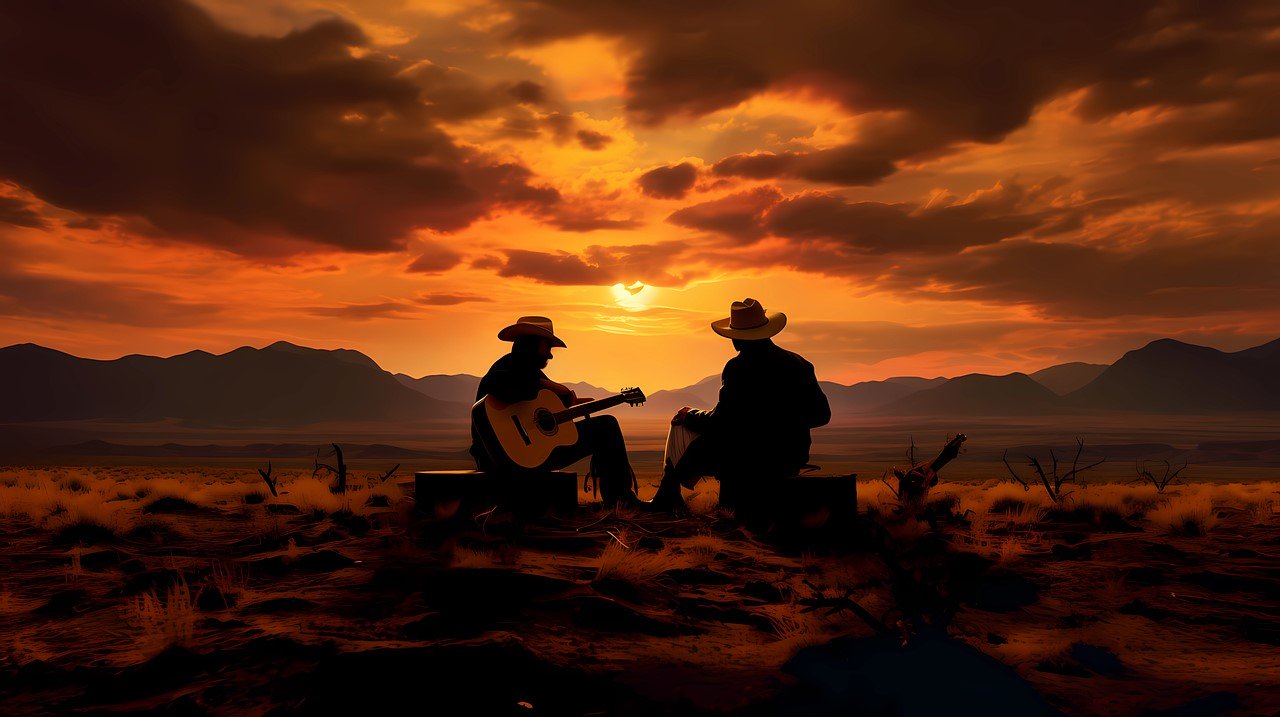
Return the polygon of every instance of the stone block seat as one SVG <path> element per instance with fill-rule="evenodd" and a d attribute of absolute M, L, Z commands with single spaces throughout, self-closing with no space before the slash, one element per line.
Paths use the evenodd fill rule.
<path fill-rule="evenodd" d="M 722 500 L 727 497 L 727 503 L 740 503 L 735 507 L 735 514 L 748 527 L 768 534 L 774 541 L 799 547 L 853 545 L 864 542 L 863 527 L 858 519 L 858 503 L 856 474 L 829 474 L 808 472 L 776 479 L 759 484 L 760 494 L 736 493 L 731 489 L 721 488 Z"/>
<path fill-rule="evenodd" d="M 574 471 L 544 471 L 513 475 L 491 474 L 476 470 L 437 470 L 415 472 L 414 495 L 417 509 L 428 516 L 469 515 L 497 506 L 523 516 L 537 516 L 549 513 L 571 515 L 578 505 L 578 477 Z"/>

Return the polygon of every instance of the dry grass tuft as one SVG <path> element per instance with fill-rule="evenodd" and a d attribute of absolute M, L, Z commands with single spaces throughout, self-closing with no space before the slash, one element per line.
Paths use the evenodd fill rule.
<path fill-rule="evenodd" d="M 53 532 L 51 543 L 61 546 L 110 544 L 118 541 L 119 537 L 115 529 L 91 517 L 80 517 L 72 519 L 61 520 Z"/>
<path fill-rule="evenodd" d="M 1008 565 L 1029 552 L 1028 547 L 1028 542 L 1020 538 L 1011 536 L 1001 540 L 997 545 L 994 551 L 994 557 L 1000 565 Z"/>
<path fill-rule="evenodd" d="M 691 537 L 684 541 L 681 546 L 690 562 L 695 566 L 702 567 L 714 562 L 717 555 L 722 552 L 726 544 L 723 539 L 709 533 L 702 533 Z"/>
<path fill-rule="evenodd" d="M 786 643 L 793 652 L 811 646 L 825 642 L 826 638 L 819 624 L 803 615 L 792 613 L 777 613 L 766 616 L 779 643 Z"/>
<path fill-rule="evenodd" d="M 154 588 L 138 596 L 125 607 L 127 622 L 140 630 L 140 645 L 144 652 L 158 652 L 173 646 L 188 646 L 192 641 L 196 616 L 195 601 L 185 580 L 180 578 L 167 589 L 163 600 Z"/>
<path fill-rule="evenodd" d="M 1264 500 L 1260 502 L 1248 504 L 1248 512 L 1250 525 L 1255 526 L 1261 526 L 1269 524 L 1276 514 L 1276 505 L 1274 501 L 1270 500 Z"/>
<path fill-rule="evenodd" d="M 209 581 L 222 595 L 226 596 L 243 594 L 247 589 L 249 577 L 248 566 L 232 559 L 214 561 L 211 565 L 210 570 Z"/>
<path fill-rule="evenodd" d="M 1174 535 L 1195 536 L 1203 536 L 1218 523 L 1212 497 L 1204 492 L 1174 497 L 1165 504 L 1148 513 L 1148 518 L 1152 524 Z"/>
<path fill-rule="evenodd" d="M 879 515 L 892 514 L 900 508 L 900 502 L 890 486 L 878 480 L 858 481 L 857 489 L 859 504 L 868 514 Z"/>
<path fill-rule="evenodd" d="M 484 568 L 493 567 L 499 563 L 494 553 L 484 550 L 478 550 L 461 546 L 455 546 L 450 553 L 448 561 L 450 567 L 455 569 Z"/>
<path fill-rule="evenodd" d="M 312 478 L 302 478 L 291 483 L 288 491 L 281 491 L 281 501 L 296 505 L 303 513 L 322 513 L 326 515 L 336 513 L 344 509 L 350 509 L 352 501 L 344 496 L 335 494 L 330 491 L 328 481 Z"/>
<path fill-rule="evenodd" d="M 670 556 L 636 548 L 626 548 L 619 540 L 607 544 L 600 558 L 596 580 L 614 580 L 638 587 L 647 587 L 653 585 L 662 573 L 674 566 Z"/>
<path fill-rule="evenodd" d="M 718 481 L 706 479 L 702 481 L 694 492 L 690 495 L 686 501 L 690 511 L 696 515 L 708 515 L 714 512 L 719 505 L 720 488 Z"/>

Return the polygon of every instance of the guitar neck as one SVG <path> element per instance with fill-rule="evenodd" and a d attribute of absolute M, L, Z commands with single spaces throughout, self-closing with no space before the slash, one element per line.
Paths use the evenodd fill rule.
<path fill-rule="evenodd" d="M 562 423 L 596 412 L 611 408 L 626 401 L 626 397 L 623 393 L 569 407 L 553 414 L 557 423 Z"/>

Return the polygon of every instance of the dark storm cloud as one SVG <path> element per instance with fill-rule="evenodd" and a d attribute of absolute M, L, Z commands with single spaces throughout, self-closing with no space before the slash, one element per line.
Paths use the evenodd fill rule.
<path fill-rule="evenodd" d="M 617 283 L 631 284 L 636 281 L 662 286 L 681 286 L 699 274 L 684 268 L 679 276 L 671 272 L 679 266 L 678 257 L 689 246 L 683 242 L 663 242 L 655 244 L 619 246 L 590 245 L 581 255 L 563 251 L 545 252 L 517 249 L 505 250 L 506 259 L 489 258 L 475 262 L 473 266 L 481 268 L 494 268 L 500 276 L 529 278 L 540 283 L 560 285 L 611 285 Z"/>
<path fill-rule="evenodd" d="M 1127 197 L 1083 197 L 1058 177 L 1029 187 L 1011 180 L 960 198 L 938 198 L 920 205 L 852 202 L 829 194 L 806 192 L 784 198 L 776 188 L 766 187 L 689 207 L 673 215 L 670 221 L 709 233 L 689 241 L 627 247 L 591 247 L 580 254 L 509 250 L 506 260 L 491 258 L 483 265 L 505 276 L 521 276 L 545 283 L 603 285 L 638 280 L 658 286 L 681 286 L 697 276 L 686 268 L 693 265 L 754 272 L 788 269 L 849 280 L 854 293 L 886 293 L 906 298 L 965 301 L 1024 306 L 1050 318 L 1101 318 L 1127 316 L 1182 317 L 1255 309 L 1280 303 L 1280 221 L 1225 215 L 1195 217 L 1195 221 L 1161 220 L 1162 209 Z M 769 241 L 742 241 L 767 234 Z"/>
<path fill-rule="evenodd" d="M 968 202 L 919 207 L 907 204 L 889 204 L 878 202 L 848 202 L 838 197 L 821 193 L 805 193 L 783 200 L 769 210 L 764 218 L 764 226 L 771 234 L 795 241 L 822 240 L 833 242 L 852 252 L 875 254 L 946 254 L 1016 236 L 1042 225 L 1048 217 L 1048 212 L 1020 210 L 1018 206 L 1025 192 L 1021 187 L 999 185 Z"/>
<path fill-rule="evenodd" d="M 460 254 L 440 244 L 432 242 L 421 247 L 418 257 L 407 266 L 407 271 L 418 273 L 440 273 L 448 270 L 458 265 L 462 260 Z"/>
<path fill-rule="evenodd" d="M 281 255 L 321 247 L 361 251 L 396 250 L 414 227 L 456 231 L 498 206 L 544 206 L 558 201 L 555 191 L 537 188 L 524 166 L 490 163 L 472 150 L 460 147 L 433 125 L 434 119 L 472 116 L 537 94 L 528 86 L 477 87 L 467 78 L 424 63 L 403 74 L 404 63 L 372 52 L 356 59 L 347 48 L 368 44 L 358 28 L 335 18 L 281 37 L 249 36 L 226 30 L 190 4 L 161 0 L 58 2 L 5 2 L 0 8 L 0 88 L 8 109 L 0 115 L 0 177 L 13 180 L 46 202 L 89 215 L 118 215 L 156 235 L 214 244 L 247 255 Z"/>
<path fill-rule="evenodd" d="M 1152 130 L 1152 141 L 1224 144 L 1280 134 L 1280 112 L 1275 101 L 1280 50 L 1273 38 L 1280 24 L 1280 10 L 1267 2 L 1186 3 L 1175 0 L 956 3 L 940 0 L 833 3 L 824 0 L 715 2 L 599 3 L 592 0 L 525 0 L 506 4 L 514 15 L 506 30 L 515 41 L 533 43 L 594 33 L 618 38 L 635 54 L 627 81 L 627 108 L 638 121 L 651 124 L 698 116 L 735 105 L 763 91 L 803 89 L 835 100 L 860 117 L 858 139 L 844 146 L 816 152 L 734 154 L 715 165 L 716 173 L 759 179 L 787 176 L 846 185 L 871 184 L 893 173 L 896 161 L 931 157 L 963 142 L 994 143 L 1025 124 L 1038 105 L 1073 90 L 1089 90 L 1081 112 L 1090 120 L 1138 108 L 1174 106 L 1193 109 Z"/>
<path fill-rule="evenodd" d="M 852 361 L 860 363 L 874 363 L 891 358 L 921 354 L 942 349 L 961 352 L 986 350 L 995 342 L 1021 330 L 1037 327 L 1036 323 L 1004 321 L 984 321 L 937 325 L 910 326 L 900 323 L 881 321 L 797 321 L 787 327 L 786 339 L 804 347 L 805 356 L 829 356 L 838 361 Z"/>
<path fill-rule="evenodd" d="M 561 230 L 571 232 L 590 232 L 600 230 L 625 230 L 634 229 L 642 226 L 643 222 L 637 219 L 619 219 L 602 216 L 585 207 L 562 207 L 553 213 L 543 217 L 543 221 Z"/>
<path fill-rule="evenodd" d="M 1183 241 L 1168 239 L 1130 248 L 1093 244 L 1047 243 L 1025 240 L 1005 242 L 966 253 L 963 262 L 925 262 L 903 265 L 878 277 L 883 288 L 936 298 L 959 299 L 1032 306 L 1049 316 L 1098 318 L 1131 315 L 1179 317 L 1280 305 L 1280 224 L 1272 222 L 1241 232 Z"/>
<path fill-rule="evenodd" d="M 671 214 L 666 221 L 683 227 L 722 234 L 734 240 L 746 243 L 760 238 L 767 233 L 762 223 L 763 214 L 782 199 L 782 193 L 775 187 L 767 186 L 729 195 L 722 198 L 688 206 Z"/>
<path fill-rule="evenodd" d="M 421 294 L 413 300 L 418 303 L 429 306 L 450 306 L 464 303 L 481 302 L 493 302 L 492 298 L 474 294 L 437 292 Z"/>
<path fill-rule="evenodd" d="M 514 83 L 508 87 L 508 93 L 520 103 L 538 105 L 545 103 L 547 99 L 546 89 L 543 85 L 530 81 L 525 80 Z"/>
<path fill-rule="evenodd" d="M 590 130 L 580 130 L 576 132 L 576 136 L 579 143 L 583 148 L 594 151 L 601 150 L 611 142 L 613 138 L 611 136 L 598 132 Z"/>
<path fill-rule="evenodd" d="M 659 167 L 648 171 L 641 175 L 637 181 L 642 192 L 651 197 L 663 199 L 679 199 L 684 197 L 693 186 L 697 178 L 697 169 L 691 163 L 686 162 L 675 165 Z"/>
<path fill-rule="evenodd" d="M 735 243 L 751 242 L 770 234 L 798 244 L 815 241 L 829 243 L 851 254 L 884 254 L 952 253 L 974 246 L 989 244 L 1042 227 L 1062 228 L 1072 212 L 1062 208 L 1050 210 L 1034 207 L 1037 200 L 1060 185 L 1057 178 L 1027 188 L 1015 182 L 997 184 L 962 200 L 940 200 L 924 206 L 904 203 L 850 202 L 835 195 L 819 192 L 806 192 L 784 198 L 779 188 L 764 186 L 684 208 L 667 217 L 669 222 L 683 227 L 721 234 Z"/>
<path fill-rule="evenodd" d="M 403 319 L 413 318 L 420 311 L 413 305 L 397 301 L 388 301 L 364 304 L 346 304 L 335 306 L 325 306 L 309 307 L 302 310 L 306 313 L 315 316 L 358 321 L 362 321 L 380 318 Z"/>
<path fill-rule="evenodd" d="M 446 121 L 459 121 L 488 115 L 520 104 L 537 105 L 545 101 L 543 86 L 528 81 L 512 82 L 487 82 L 458 68 L 441 66 L 423 60 L 401 71 L 397 77 L 410 81 L 420 89 L 425 113 L 430 117 Z"/>
<path fill-rule="evenodd" d="M 0 222 L 22 227 L 39 228 L 47 228 L 48 224 L 42 216 L 26 201 L 16 197 L 0 195 Z"/>
<path fill-rule="evenodd" d="M 787 152 L 779 153 L 761 152 L 733 155 L 716 162 L 711 169 L 718 176 L 735 176 L 758 179 L 790 177 L 842 185 L 871 185 L 892 174 L 896 169 L 891 157 L 891 147 L 884 145 L 872 148 L 855 145 L 847 145 L 836 148 L 808 153 Z"/>
<path fill-rule="evenodd" d="M 110 282 L 28 273 L 19 270 L 0 267 L 0 315 L 68 320 L 86 320 L 118 325 L 142 327 L 186 327 L 215 320 L 221 311 L 218 306 L 186 301 L 167 293 Z"/>

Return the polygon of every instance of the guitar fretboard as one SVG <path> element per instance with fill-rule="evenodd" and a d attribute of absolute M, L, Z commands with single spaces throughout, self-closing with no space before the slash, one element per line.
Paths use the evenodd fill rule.
<path fill-rule="evenodd" d="M 608 397 L 569 407 L 553 414 L 556 423 L 563 423 L 589 414 L 607 409 L 627 401 L 627 394 L 617 394 Z"/>

